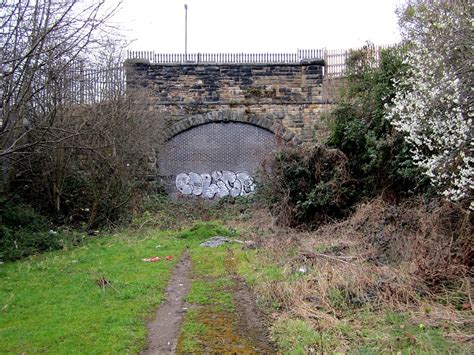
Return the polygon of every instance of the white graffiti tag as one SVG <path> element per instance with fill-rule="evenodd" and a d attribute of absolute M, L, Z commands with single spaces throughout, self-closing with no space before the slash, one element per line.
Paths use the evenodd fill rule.
<path fill-rule="evenodd" d="M 255 190 L 255 184 L 253 178 L 246 172 L 239 172 L 235 173 L 231 171 L 214 171 L 210 174 L 205 173 L 199 174 L 193 172 L 187 173 L 181 173 L 176 176 L 176 187 L 182 194 L 199 196 L 210 199 L 214 198 L 216 195 L 221 198 L 227 196 L 237 197 L 238 196 L 244 196 L 252 194 Z"/>

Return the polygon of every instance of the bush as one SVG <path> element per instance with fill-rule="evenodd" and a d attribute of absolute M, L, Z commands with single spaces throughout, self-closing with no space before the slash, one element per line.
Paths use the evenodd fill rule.
<path fill-rule="evenodd" d="M 260 189 L 264 202 L 268 205 L 280 224 L 293 227 L 300 226 L 312 228 L 330 220 L 346 216 L 357 202 L 374 197 L 380 193 L 395 200 L 415 194 L 427 191 L 428 182 L 411 158 L 410 147 L 385 118 L 385 106 L 392 101 L 395 95 L 394 81 L 405 75 L 406 70 L 400 54 L 403 48 L 380 50 L 380 64 L 376 60 L 378 50 L 369 44 L 361 50 L 353 51 L 347 61 L 348 69 L 343 92 L 335 109 L 329 114 L 330 134 L 326 143 L 330 148 L 319 146 L 309 149 L 288 149 L 278 153 L 268 161 L 263 177 L 263 185 Z"/>
<path fill-rule="evenodd" d="M 261 177 L 261 185 L 258 190 L 259 197 L 270 209 L 273 214 L 277 216 L 277 222 L 282 226 L 313 228 L 320 224 L 346 215 L 352 205 L 355 186 L 347 171 L 347 158 L 341 151 L 334 149 L 328 149 L 322 146 L 317 146 L 312 148 L 288 148 L 280 151 L 266 161 Z"/>
<path fill-rule="evenodd" d="M 27 205 L 13 205 L 9 204 L 0 208 L 0 261 L 13 261 L 34 254 L 42 252 L 67 248 L 82 244 L 85 239 L 83 235 L 66 230 L 53 231 L 47 219 L 43 216 L 38 214 L 34 209 Z"/>
<path fill-rule="evenodd" d="M 63 132 L 64 137 L 51 137 L 52 144 L 34 146 L 24 150 L 22 159 L 11 159 L 9 187 L 9 193 L 17 192 L 24 201 L 37 207 L 40 212 L 51 217 L 55 222 L 96 228 L 105 225 L 113 226 L 131 220 L 130 209 L 136 209 L 140 204 L 142 196 L 153 188 L 153 184 L 147 181 L 150 175 L 156 173 L 148 160 L 151 155 L 150 147 L 159 142 L 154 135 L 161 131 L 154 127 L 157 123 L 145 114 L 139 114 L 139 102 L 126 98 L 116 98 L 99 104 L 65 108 L 58 113 L 54 133 Z M 77 133 L 70 137 L 69 131 Z"/>
<path fill-rule="evenodd" d="M 427 183 L 411 158 L 410 147 L 404 140 L 402 135 L 396 132 L 385 118 L 385 105 L 391 102 L 395 95 L 394 82 L 405 75 L 406 69 L 400 54 L 403 49 L 397 48 L 382 50 L 380 54 L 380 64 L 376 66 L 374 56 L 376 50 L 372 45 L 368 45 L 361 50 L 352 52 L 348 60 L 348 69 L 345 89 L 336 108 L 332 113 L 333 123 L 331 129 L 331 134 L 327 142 L 329 146 L 340 149 L 348 157 L 348 170 L 353 178 L 357 179 L 359 187 L 358 199 L 375 196 L 378 192 L 384 192 L 396 197 L 404 196 L 425 190 Z"/>
<path fill-rule="evenodd" d="M 451 200 L 460 202 L 474 210 L 474 180 L 473 121 L 472 88 L 474 84 L 474 78 L 472 74 L 473 40 L 472 13 L 474 9 L 472 1 L 412 0 L 399 10 L 402 39 L 410 46 L 403 60 L 409 67 L 409 75 L 400 79 L 396 86 L 396 95 L 391 105 L 387 107 L 387 118 L 412 146 L 411 154 L 415 162 L 429 179 L 436 192 Z"/>
<path fill-rule="evenodd" d="M 371 263 L 379 266 L 388 265 L 401 268 L 417 279 L 420 285 L 426 285 L 428 290 L 434 291 L 438 288 L 458 283 L 466 276 L 470 274 L 474 265 L 473 251 L 472 247 L 474 240 L 472 213 L 458 204 L 437 198 L 427 201 L 419 196 L 403 200 L 400 204 L 388 203 L 379 197 L 367 203 L 361 204 L 350 218 L 338 224 L 326 226 L 318 231 L 320 236 L 329 235 L 336 235 L 342 231 L 346 240 L 356 240 L 365 241 L 367 246 L 363 247 L 365 258 Z"/>

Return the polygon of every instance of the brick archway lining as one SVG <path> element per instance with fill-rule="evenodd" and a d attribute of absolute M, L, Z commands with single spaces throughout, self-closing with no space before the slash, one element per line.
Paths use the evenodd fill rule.
<path fill-rule="evenodd" d="M 168 141 L 180 133 L 194 127 L 208 123 L 215 122 L 237 122 L 249 124 L 265 129 L 273 133 L 277 136 L 277 140 L 280 139 L 282 143 L 294 145 L 300 145 L 302 142 L 300 138 L 292 132 L 285 128 L 277 121 L 282 118 L 282 115 L 274 114 L 246 114 L 245 112 L 239 111 L 225 110 L 227 111 L 215 111 L 203 114 L 194 115 L 175 123 L 163 132 L 164 141 Z"/>

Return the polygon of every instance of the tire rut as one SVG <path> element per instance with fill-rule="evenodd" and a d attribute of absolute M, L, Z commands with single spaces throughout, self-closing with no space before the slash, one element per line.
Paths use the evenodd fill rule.
<path fill-rule="evenodd" d="M 175 354 L 179 335 L 183 318 L 186 311 L 184 299 L 188 292 L 190 287 L 190 277 L 191 263 L 189 254 L 186 250 L 174 269 L 166 289 L 166 301 L 157 309 L 154 320 L 148 323 L 148 347 L 141 353 L 145 355 Z"/>

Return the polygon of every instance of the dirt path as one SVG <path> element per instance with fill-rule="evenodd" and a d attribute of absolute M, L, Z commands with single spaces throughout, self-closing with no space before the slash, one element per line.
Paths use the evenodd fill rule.
<path fill-rule="evenodd" d="M 257 307 L 253 293 L 241 278 L 235 273 L 235 259 L 232 251 L 228 249 L 225 264 L 228 277 L 232 282 L 228 290 L 232 295 L 235 311 L 229 312 L 216 309 L 210 306 L 194 305 L 196 304 L 187 305 L 184 300 L 190 288 L 191 282 L 191 262 L 189 254 L 185 253 L 173 272 L 166 290 L 167 299 L 157 311 L 155 319 L 148 324 L 149 336 L 149 346 L 142 354 L 173 354 L 185 352 L 178 343 L 184 339 L 182 334 L 180 340 L 180 328 L 188 305 L 199 312 L 199 322 L 206 327 L 207 331 L 199 336 L 198 341 L 203 352 L 215 354 L 272 354 L 276 353 L 274 346 L 270 341 L 264 317 Z"/>
<path fill-rule="evenodd" d="M 189 274 L 191 266 L 189 254 L 185 252 L 173 271 L 172 275 L 166 289 L 166 302 L 161 305 L 157 311 L 155 319 L 148 324 L 148 331 L 149 347 L 142 353 L 147 355 L 162 354 L 175 354 L 182 321 L 185 311 L 185 305 L 184 298 L 187 294 L 190 286 Z"/>
<path fill-rule="evenodd" d="M 226 267 L 230 277 L 234 280 L 233 297 L 236 307 L 238 331 L 241 335 L 251 340 L 253 351 L 259 354 L 272 354 L 276 353 L 274 344 L 270 340 L 267 324 L 265 317 L 261 311 L 257 306 L 255 296 L 242 278 L 238 276 L 236 272 L 235 257 L 233 251 L 230 249 L 228 250 Z"/>
<path fill-rule="evenodd" d="M 270 337 L 265 319 L 261 311 L 257 307 L 255 300 L 255 296 L 243 280 L 235 276 L 236 285 L 234 292 L 234 302 L 236 303 L 238 331 L 241 335 L 251 339 L 253 351 L 260 354 L 276 354 L 274 344 L 270 341 Z"/>

